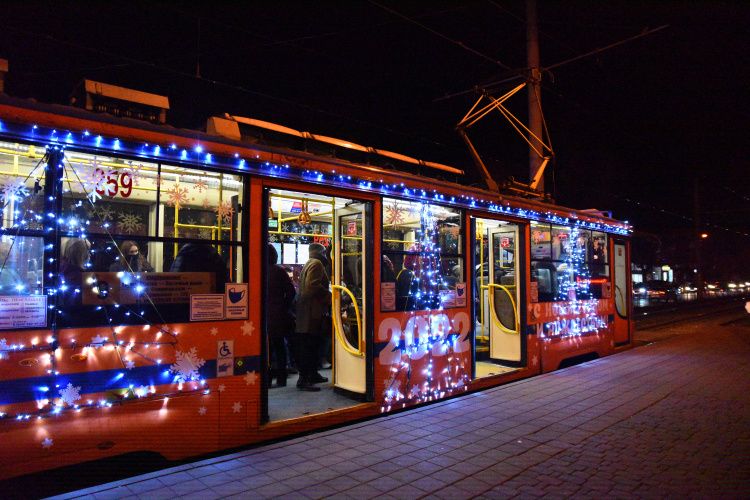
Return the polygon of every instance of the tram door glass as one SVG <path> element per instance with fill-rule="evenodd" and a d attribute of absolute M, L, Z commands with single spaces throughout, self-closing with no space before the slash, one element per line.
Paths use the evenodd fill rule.
<path fill-rule="evenodd" d="M 369 251 L 365 243 L 367 235 L 366 203 L 355 200 L 304 192 L 270 189 L 267 228 L 268 242 L 278 256 L 276 262 L 290 277 L 296 292 L 296 303 L 289 306 L 297 317 L 292 331 L 280 332 L 280 323 L 271 317 L 266 317 L 266 331 L 269 341 L 269 359 L 272 372 L 288 363 L 297 368 L 309 362 L 308 356 L 313 357 L 319 376 L 314 391 L 298 391 L 294 386 L 299 380 L 291 370 L 287 387 L 277 391 L 277 384 L 269 384 L 268 401 L 268 416 L 271 421 L 319 413 L 352 405 L 358 396 L 366 394 L 366 308 L 369 279 L 365 272 Z M 310 301 L 302 298 L 302 273 L 306 263 L 316 257 L 314 243 L 324 247 L 321 261 L 325 269 L 325 289 L 315 307 L 320 309 L 312 313 Z M 315 331 L 314 347 L 301 337 L 308 328 Z M 275 298 L 267 295 L 264 299 L 267 310 L 271 310 Z M 303 343 L 308 352 L 300 352 Z M 283 352 L 282 344 L 286 346 L 286 357 Z M 285 338 L 280 345 L 279 337 Z"/>
<path fill-rule="evenodd" d="M 520 294 L 519 229 L 516 224 L 488 219 L 476 219 L 475 263 L 476 359 L 478 376 L 500 373 L 498 368 L 483 364 L 502 364 L 506 362 L 518 363 L 521 359 L 520 308 Z"/>

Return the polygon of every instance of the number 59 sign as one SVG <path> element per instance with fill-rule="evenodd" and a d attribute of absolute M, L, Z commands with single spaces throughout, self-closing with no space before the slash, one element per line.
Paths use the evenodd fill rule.
<path fill-rule="evenodd" d="M 102 169 L 96 169 L 96 176 L 102 180 L 97 184 L 96 193 L 100 196 L 105 196 L 114 197 L 119 193 L 123 198 L 127 198 L 132 194 L 133 182 L 131 175 L 127 172 L 110 171 L 107 175 Z"/>

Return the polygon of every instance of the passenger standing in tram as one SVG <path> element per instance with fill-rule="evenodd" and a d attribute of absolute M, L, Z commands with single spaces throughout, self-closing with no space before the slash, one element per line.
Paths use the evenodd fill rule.
<path fill-rule="evenodd" d="M 403 256 L 403 267 L 399 272 L 396 279 L 397 299 L 397 310 L 402 311 L 418 310 L 418 304 L 417 295 L 420 289 L 419 284 L 419 256 L 412 254 Z M 408 251 L 418 251 L 417 245 L 412 245 Z"/>
<path fill-rule="evenodd" d="M 286 387 L 287 375 L 287 341 L 295 332 L 295 319 L 293 310 L 296 291 L 293 283 L 286 270 L 277 263 L 278 254 L 273 245 L 268 244 L 268 263 L 266 301 L 266 326 L 270 345 L 271 369 L 269 383 L 269 387 L 273 385 L 273 379 L 276 378 L 276 387 Z"/>
<path fill-rule="evenodd" d="M 329 334 L 331 294 L 329 288 L 329 277 L 326 272 L 326 249 L 322 244 L 312 243 L 309 247 L 309 257 L 300 274 L 299 291 L 296 310 L 296 325 L 295 332 L 296 358 L 299 370 L 299 378 L 297 386 L 300 390 L 311 391 L 320 391 L 314 384 L 328 381 L 328 379 L 320 375 L 317 371 L 318 356 L 323 334 Z"/>
<path fill-rule="evenodd" d="M 175 258 L 170 268 L 170 272 L 212 272 L 214 275 L 214 285 L 216 293 L 224 293 L 225 289 L 225 285 L 228 279 L 227 266 L 222 257 L 212 245 L 204 244 L 187 243 L 181 247 Z"/>

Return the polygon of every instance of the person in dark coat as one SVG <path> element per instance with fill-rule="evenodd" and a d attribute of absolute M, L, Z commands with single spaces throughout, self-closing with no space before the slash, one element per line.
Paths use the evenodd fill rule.
<path fill-rule="evenodd" d="M 295 328 L 295 319 L 293 310 L 296 291 L 293 283 L 286 270 L 277 263 L 278 254 L 273 245 L 268 244 L 268 264 L 266 302 L 266 325 L 269 341 L 270 352 L 272 364 L 271 377 L 269 381 L 270 387 L 276 377 L 278 387 L 286 386 L 287 372 L 287 352 L 286 341 L 293 335 Z"/>
<path fill-rule="evenodd" d="M 330 320 L 331 294 L 329 290 L 329 277 L 326 272 L 326 250 L 324 246 L 317 243 L 309 244 L 309 259 L 301 271 L 296 311 L 296 326 L 295 330 L 297 359 L 300 375 L 297 386 L 300 390 L 315 391 L 320 389 L 312 384 L 329 381 L 317 372 L 318 355 L 323 334 L 330 335 Z"/>
<path fill-rule="evenodd" d="M 215 277 L 214 284 L 216 293 L 224 293 L 228 275 L 226 263 L 213 246 L 205 244 L 201 244 L 187 243 L 181 247 L 170 268 L 170 272 L 212 272 Z"/>
<path fill-rule="evenodd" d="M 121 243 L 120 250 L 121 255 L 117 257 L 116 261 L 109 267 L 109 272 L 154 272 L 153 268 L 146 258 L 140 253 L 138 245 L 134 241 L 128 240 Z"/>

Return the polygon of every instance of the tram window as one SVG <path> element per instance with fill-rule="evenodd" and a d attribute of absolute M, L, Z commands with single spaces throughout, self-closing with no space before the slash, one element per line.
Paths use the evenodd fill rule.
<path fill-rule="evenodd" d="M 239 176 L 223 173 L 216 173 L 190 169 L 169 165 L 161 165 L 160 202 L 164 213 L 163 217 L 161 235 L 168 237 L 228 241 L 239 241 L 241 220 L 240 215 L 242 203 L 242 182 Z"/>
<path fill-rule="evenodd" d="M 565 280 L 573 280 L 577 283 L 582 283 L 580 274 L 586 274 L 586 286 L 576 285 L 576 299 L 603 298 L 609 282 L 609 268 L 607 264 L 607 233 L 579 229 L 574 231 L 571 227 L 531 222 L 531 280 L 537 283 L 538 302 L 566 301 L 572 297 L 564 296 Z M 580 257 L 582 269 L 577 273 L 571 273 L 570 268 Z"/>
<path fill-rule="evenodd" d="M 396 311 L 430 309 L 440 307 L 448 308 L 457 306 L 456 293 L 457 285 L 465 283 L 463 252 L 463 218 L 460 210 L 425 203 L 383 198 L 383 257 L 381 261 L 381 282 L 396 282 Z"/>
<path fill-rule="evenodd" d="M 3 235 L 0 239 L 0 296 L 9 295 L 31 295 L 43 293 L 43 275 L 44 247 L 43 238 L 39 237 Z"/>
<path fill-rule="evenodd" d="M 158 165 L 151 163 L 69 151 L 64 164 L 63 199 L 63 216 L 69 230 L 74 231 L 81 227 L 85 227 L 86 232 L 92 234 L 101 234 L 139 236 L 157 236 L 156 231 L 158 184 Z"/>

